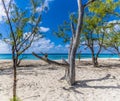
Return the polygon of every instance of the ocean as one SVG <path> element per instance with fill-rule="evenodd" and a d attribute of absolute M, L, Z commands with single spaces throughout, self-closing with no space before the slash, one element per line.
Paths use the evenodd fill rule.
<path fill-rule="evenodd" d="M 64 59 L 68 59 L 68 54 L 48 54 L 48 58 L 52 60 L 60 60 L 64 58 Z M 21 58 L 21 57 L 26 60 L 40 60 L 31 54 L 23 54 L 19 57 Z M 101 54 L 100 53 L 99 58 L 118 58 L 118 55 L 116 54 Z M 10 54 L 0 54 L 0 60 L 12 59 L 12 55 Z M 81 59 L 90 58 L 93 56 L 90 54 L 82 54 L 80 55 Z M 76 60 L 78 57 L 78 53 L 76 56 Z M 41 54 L 38 55 L 43 56 Z"/>

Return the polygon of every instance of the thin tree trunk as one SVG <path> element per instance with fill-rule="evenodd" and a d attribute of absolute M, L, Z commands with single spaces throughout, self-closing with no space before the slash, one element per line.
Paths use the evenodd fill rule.
<path fill-rule="evenodd" d="M 98 65 L 98 61 L 97 57 L 94 56 L 96 55 L 92 56 L 92 62 L 94 67 L 97 67 Z"/>
<path fill-rule="evenodd" d="M 12 52 L 13 66 L 13 101 L 16 101 L 16 96 L 17 96 L 16 92 L 17 84 L 17 72 L 16 71 L 17 63 L 15 55 L 15 50 L 13 45 L 12 48 Z"/>
<path fill-rule="evenodd" d="M 97 68 L 98 65 L 98 57 L 95 57 L 95 62 Z"/>
<path fill-rule="evenodd" d="M 14 58 L 14 67 L 13 65 L 14 71 L 13 70 L 14 75 L 13 73 L 14 77 L 13 88 L 13 99 L 15 99 L 16 98 L 17 94 L 16 95 L 17 82 L 17 78 L 16 65 L 16 60 Z M 17 100 L 15 100 L 15 101 L 16 101 Z"/>
<path fill-rule="evenodd" d="M 17 76 L 16 69 L 16 60 L 15 56 L 16 50 L 16 41 L 13 29 L 9 16 L 5 3 L 5 2 L 6 1 L 2 0 L 3 6 L 7 17 L 10 29 L 11 33 L 13 39 L 14 45 L 12 45 L 12 53 L 13 67 L 13 77 L 14 75 L 13 81 L 14 79 L 13 84 L 13 101 L 16 101 L 16 98 L 15 100 L 16 96 L 16 84 L 17 86 L 16 81 L 16 74 Z"/>
<path fill-rule="evenodd" d="M 90 47 L 90 48 L 92 55 L 92 62 L 94 67 L 97 67 L 98 65 L 97 57 L 95 55 L 93 47 Z"/>

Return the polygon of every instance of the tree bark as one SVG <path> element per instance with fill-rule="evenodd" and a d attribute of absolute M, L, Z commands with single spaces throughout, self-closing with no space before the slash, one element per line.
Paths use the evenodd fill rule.
<path fill-rule="evenodd" d="M 7 17 L 10 29 L 11 33 L 13 39 L 14 45 L 12 45 L 12 53 L 13 67 L 13 77 L 14 75 L 13 80 L 13 101 L 16 101 L 16 92 L 17 80 L 16 79 L 17 77 L 16 66 L 17 68 L 16 63 L 17 65 L 16 60 L 15 54 L 17 50 L 16 47 L 17 49 L 16 45 L 16 41 L 13 29 L 9 16 L 6 6 L 4 0 L 2 0 L 3 6 Z"/>
<path fill-rule="evenodd" d="M 61 63 L 54 61 L 51 60 L 47 58 L 43 57 L 40 56 L 33 52 L 32 53 L 33 55 L 42 60 L 50 64 L 53 64 L 61 66 L 68 67 L 70 65 L 66 62 L 67 63 Z"/>
<path fill-rule="evenodd" d="M 94 67 L 97 67 L 98 66 L 98 62 L 97 57 L 93 56 L 92 57 L 92 62 Z"/>
<path fill-rule="evenodd" d="M 68 76 L 69 80 L 68 81 L 69 85 L 74 85 L 75 83 L 75 62 L 76 52 L 78 47 L 80 43 L 80 36 L 82 28 L 83 20 L 84 13 L 84 9 L 82 5 L 82 1 L 81 0 L 77 0 L 78 4 L 78 21 L 76 31 L 75 36 L 71 37 L 73 38 L 72 44 L 71 42 L 72 46 L 70 51 L 69 62 L 70 66 L 67 73 L 68 73 Z M 74 33 L 73 34 L 74 36 Z"/>
<path fill-rule="evenodd" d="M 92 55 L 92 62 L 94 67 L 97 67 L 98 66 L 98 62 L 97 58 L 99 57 L 95 56 L 94 49 L 94 47 L 90 47 L 90 48 Z"/>
<path fill-rule="evenodd" d="M 13 67 L 13 101 L 16 101 L 16 96 L 17 96 L 16 92 L 17 84 L 17 73 L 16 69 L 17 67 L 17 63 L 15 55 L 15 49 L 13 44 L 12 49 L 12 53 Z"/>

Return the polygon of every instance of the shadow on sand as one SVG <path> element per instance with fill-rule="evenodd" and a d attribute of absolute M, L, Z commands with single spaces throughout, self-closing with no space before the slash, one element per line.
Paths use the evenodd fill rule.
<path fill-rule="evenodd" d="M 110 64 L 106 63 L 102 63 L 100 62 L 98 66 L 95 68 L 111 68 L 109 69 L 114 68 L 115 69 L 116 68 L 120 68 L 120 61 L 117 62 L 119 63 L 108 63 Z M 80 66 L 84 66 L 85 69 L 85 65 L 86 67 L 89 66 L 93 67 L 93 65 L 91 61 L 86 61 L 88 62 L 84 61 L 82 61 L 78 63 L 77 67 L 80 68 L 82 67 Z"/>
<path fill-rule="evenodd" d="M 23 75 L 29 75 L 36 74 L 34 69 L 41 70 L 56 70 L 60 69 L 55 67 L 57 66 L 52 66 L 48 64 L 30 64 L 26 65 L 21 65 L 18 67 L 17 68 L 18 74 Z M 13 73 L 13 67 L 11 66 L 7 67 L 9 68 L 4 68 L 0 69 L 0 75 L 12 75 Z"/>
<path fill-rule="evenodd" d="M 74 85 L 71 87 L 67 88 L 63 87 L 64 90 L 72 91 L 83 94 L 81 92 L 77 91 L 77 88 L 88 88 L 101 89 L 112 89 L 110 88 L 115 89 L 120 89 L 120 85 L 116 86 L 111 86 L 113 85 L 109 86 L 92 86 L 87 84 L 87 83 L 97 81 L 101 81 L 111 79 L 115 79 L 115 78 L 113 75 L 111 78 L 111 74 L 107 74 L 105 77 L 98 79 L 94 79 L 84 80 L 76 81 L 75 85 Z"/>

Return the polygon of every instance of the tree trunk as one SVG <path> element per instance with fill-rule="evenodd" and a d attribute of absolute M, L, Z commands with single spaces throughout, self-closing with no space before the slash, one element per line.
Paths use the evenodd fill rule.
<path fill-rule="evenodd" d="M 78 20 L 77 27 L 75 33 L 76 31 L 75 35 L 73 34 L 72 38 L 73 38 L 71 43 L 72 45 L 73 46 L 69 49 L 71 49 L 70 52 L 69 61 L 70 67 L 69 67 L 67 72 L 65 73 L 69 73 L 65 75 L 67 75 L 69 85 L 74 85 L 75 83 L 75 62 L 76 52 L 78 47 L 80 43 L 80 36 L 82 28 L 83 20 L 84 13 L 84 9 L 82 5 L 82 1 L 81 0 L 77 0 L 78 4 Z"/>
<path fill-rule="evenodd" d="M 92 62 L 94 67 L 97 67 L 98 66 L 98 62 L 97 57 L 93 56 L 92 57 Z"/>
<path fill-rule="evenodd" d="M 14 78 L 12 79 L 14 80 L 13 85 L 13 99 L 17 98 L 16 97 L 16 93 L 17 83 L 17 78 L 16 65 L 16 60 L 14 58 L 13 62 L 14 60 L 13 65 L 13 69 L 14 67 L 13 74 Z M 15 99 L 15 101 L 16 101 L 16 100 Z"/>
<path fill-rule="evenodd" d="M 17 67 L 17 63 L 15 55 L 15 49 L 13 45 L 12 49 L 12 53 L 13 65 L 13 101 L 16 101 L 16 96 L 17 96 L 16 92 L 17 84 L 17 73 L 16 69 Z"/>
<path fill-rule="evenodd" d="M 98 57 L 95 57 L 95 62 L 97 68 L 98 65 Z"/>
<path fill-rule="evenodd" d="M 75 60 L 77 47 L 73 47 L 72 51 L 71 49 L 70 60 L 70 64 L 69 62 L 70 66 L 68 71 L 69 75 L 69 83 L 70 85 L 74 85 L 75 81 Z M 73 45 L 74 45 L 74 44 L 73 43 Z"/>
<path fill-rule="evenodd" d="M 19 55 L 17 53 L 16 55 L 16 66 L 19 67 L 22 60 L 23 59 L 19 59 Z"/>
<path fill-rule="evenodd" d="M 72 48 L 73 42 L 73 38 L 71 38 L 70 43 L 70 45 L 68 53 L 68 63 L 70 63 L 70 57 Z"/>
<path fill-rule="evenodd" d="M 94 67 L 97 67 L 98 65 L 97 55 L 96 57 L 94 51 L 93 47 L 90 47 L 90 48 L 92 55 L 92 62 Z"/>

